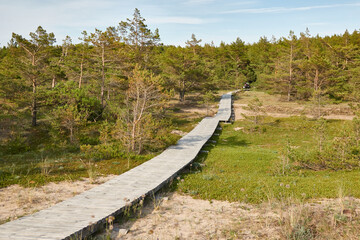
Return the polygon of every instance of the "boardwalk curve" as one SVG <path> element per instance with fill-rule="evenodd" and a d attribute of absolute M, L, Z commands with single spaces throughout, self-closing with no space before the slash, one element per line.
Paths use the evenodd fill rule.
<path fill-rule="evenodd" d="M 9 240 L 37 240 L 80 239 L 89 235 L 94 232 L 105 223 L 107 217 L 117 215 L 121 213 L 131 204 L 136 202 L 144 196 L 149 194 L 158 190 L 177 175 L 186 166 L 193 161 L 203 146 L 211 137 L 218 126 L 219 122 L 228 122 L 232 115 L 232 92 L 223 95 L 220 101 L 218 113 L 213 117 L 206 117 L 190 132 L 179 140 L 176 145 L 171 146 L 159 155 L 148 161 L 116 177 L 101 185 L 60 203 L 31 215 L 0 225 L 0 239 Z"/>

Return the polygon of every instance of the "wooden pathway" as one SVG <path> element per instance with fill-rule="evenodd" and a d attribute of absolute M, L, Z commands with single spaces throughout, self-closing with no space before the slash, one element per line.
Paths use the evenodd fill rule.
<path fill-rule="evenodd" d="M 220 121 L 224 122 L 228 122 L 232 115 L 232 93 L 228 93 L 223 95 L 220 101 L 218 113 L 213 117 L 204 118 L 192 131 L 178 141 L 176 145 L 171 146 L 158 156 L 118 176 L 103 184 L 67 200 L 55 205 L 52 207 L 7 223 L 0 225 L 0 240 L 40 240 L 71 239 L 79 239 L 88 236 L 103 226 L 108 216 L 115 216 L 125 211 L 130 205 L 135 203 L 146 195 L 155 192 L 171 180 L 185 167 L 193 161 L 203 146 L 211 137 L 217 128 Z"/>

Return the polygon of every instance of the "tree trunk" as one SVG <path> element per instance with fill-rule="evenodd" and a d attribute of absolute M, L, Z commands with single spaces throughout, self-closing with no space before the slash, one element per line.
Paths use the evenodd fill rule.
<path fill-rule="evenodd" d="M 102 108 L 105 108 L 104 97 L 105 78 L 105 46 L 103 45 L 101 46 L 102 50 L 102 54 L 101 55 L 102 61 L 101 76 L 102 74 L 101 90 L 101 102 Z"/>
<path fill-rule="evenodd" d="M 293 59 L 293 46 L 292 44 L 290 50 L 290 54 L 289 71 L 289 77 L 288 88 L 288 92 L 287 101 L 290 101 L 291 99 L 292 83 L 293 79 L 292 81 L 292 77 L 293 73 L 292 75 L 293 67 L 292 69 L 293 65 L 292 67 Z"/>
<path fill-rule="evenodd" d="M 70 142 L 73 143 L 74 143 L 73 129 L 72 125 L 69 129 L 70 133 Z"/>
<path fill-rule="evenodd" d="M 179 93 L 179 101 L 182 102 L 185 100 L 185 90 L 180 90 Z"/>
<path fill-rule="evenodd" d="M 78 87 L 81 88 L 83 76 L 83 58 L 80 65 L 80 72 L 79 83 Z"/>
<path fill-rule="evenodd" d="M 53 75 L 52 84 L 51 88 L 54 88 L 55 87 L 55 83 L 56 77 L 54 76 Z"/>
<path fill-rule="evenodd" d="M 319 71 L 317 67 L 315 71 L 314 84 L 314 90 L 317 91 L 319 86 Z"/>
<path fill-rule="evenodd" d="M 131 143 L 130 148 L 131 152 L 134 152 L 135 151 L 136 135 L 136 122 L 133 122 L 132 130 L 131 135 Z"/>
<path fill-rule="evenodd" d="M 321 116 L 321 92 L 319 92 L 317 93 L 318 107 L 318 118 L 322 117 Z"/>
<path fill-rule="evenodd" d="M 32 100 L 32 107 L 31 112 L 32 110 L 32 126 L 37 126 L 37 107 L 36 90 L 36 86 L 37 88 L 36 82 L 36 78 L 33 77 L 32 80 L 33 93 Z M 32 57 L 32 66 L 35 66 L 35 54 L 33 54 Z"/>
<path fill-rule="evenodd" d="M 32 105 L 32 110 L 31 108 L 32 114 L 32 126 L 37 126 L 37 109 L 36 88 L 36 82 L 33 78 L 33 88 Z"/>
<path fill-rule="evenodd" d="M 142 150 L 142 138 L 140 137 L 138 144 L 139 146 L 138 147 L 137 154 L 141 154 Z"/>

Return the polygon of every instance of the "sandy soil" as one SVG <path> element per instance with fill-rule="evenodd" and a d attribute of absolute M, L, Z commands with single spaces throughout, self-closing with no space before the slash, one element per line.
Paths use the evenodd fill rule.
<path fill-rule="evenodd" d="M 85 179 L 82 181 L 78 181 L 72 182 L 66 181 L 58 183 L 52 183 L 36 188 L 25 188 L 18 185 L 14 185 L 0 189 L 0 223 L 16 219 L 19 217 L 30 214 L 54 205 L 57 203 L 81 193 L 109 180 L 115 176 L 112 175 L 98 178 L 93 184 L 89 179 Z"/>
<path fill-rule="evenodd" d="M 279 239 L 277 227 L 273 224 L 277 217 L 277 214 L 265 207 L 258 207 L 246 204 L 238 203 L 231 203 L 224 201 L 211 201 L 195 199 L 189 196 L 181 195 L 177 193 L 167 193 L 157 196 L 157 200 L 145 204 L 140 217 L 136 215 L 137 219 L 127 221 L 121 224 L 114 224 L 112 231 L 108 235 L 111 235 L 111 239 L 136 239 L 143 240 L 147 239 L 151 240 L 159 239 L 163 240 L 172 239 L 228 239 L 232 237 L 236 239 L 257 239 L 261 238 L 268 239 Z M 100 239 L 107 235 L 104 233 L 97 236 Z M 265 226 L 270 224 L 274 226 L 271 228 Z"/>
<path fill-rule="evenodd" d="M 288 109 L 284 108 L 283 109 L 279 108 L 275 109 L 277 110 L 276 112 L 272 112 L 273 109 L 265 105 L 264 110 L 268 116 L 274 117 L 283 118 L 294 116 L 301 116 L 301 115 L 305 116 L 309 118 L 313 118 L 314 116 L 310 114 L 303 114 L 303 109 L 301 108 L 297 109 L 293 109 L 293 111 L 289 111 Z M 247 106 L 247 104 L 234 104 L 235 118 L 235 120 L 239 120 L 244 118 L 242 114 L 251 116 L 251 112 L 248 111 L 243 108 Z M 324 116 L 325 119 L 332 119 L 347 120 L 351 120 L 355 117 L 353 115 L 335 114 L 329 114 Z"/>
<path fill-rule="evenodd" d="M 114 240 L 125 239 L 154 240 L 189 239 L 286 239 L 290 229 L 294 227 L 300 221 L 300 217 L 306 215 L 305 219 L 309 219 L 309 224 L 320 225 L 328 225 L 332 220 L 335 213 L 343 212 L 345 217 L 352 218 L 358 216 L 360 212 L 359 204 L 360 200 L 352 198 L 334 199 L 325 199 L 307 203 L 292 203 L 289 205 L 279 202 L 264 203 L 259 205 L 254 205 L 239 203 L 231 203 L 224 201 L 210 201 L 194 199 L 192 197 L 181 195 L 177 193 L 162 193 L 156 197 L 156 201 L 152 201 L 145 203 L 141 213 L 138 213 L 127 221 L 120 224 L 116 223 L 110 226 L 106 232 L 97 235 L 95 239 L 105 239 L 107 236 Z"/>
<path fill-rule="evenodd" d="M 278 117 L 305 116 L 312 119 L 315 111 L 314 106 L 307 102 L 288 101 L 284 101 L 283 96 L 277 95 L 270 95 L 263 92 L 250 91 L 248 92 L 239 92 L 235 98 L 234 106 L 235 110 L 235 115 L 236 119 L 242 119 L 242 113 L 246 115 L 252 115 L 242 108 L 255 98 L 259 98 L 263 105 L 263 109 L 266 114 L 273 117 Z M 322 106 L 321 111 L 325 119 L 353 120 L 353 112 L 350 107 L 348 103 L 332 104 L 329 103 Z"/>

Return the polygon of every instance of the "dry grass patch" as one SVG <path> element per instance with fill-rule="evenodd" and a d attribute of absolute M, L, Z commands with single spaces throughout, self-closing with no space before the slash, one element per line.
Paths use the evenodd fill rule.
<path fill-rule="evenodd" d="M 45 209 L 74 196 L 92 188 L 114 177 L 114 175 L 110 175 L 105 177 L 100 177 L 95 180 L 85 179 L 81 181 L 76 181 L 72 182 L 68 181 L 64 181 L 59 183 L 50 183 L 40 187 L 25 188 L 18 185 L 12 185 L 8 187 L 0 189 L 0 223 L 4 223 L 18 218 L 25 215 L 31 214 L 40 210 Z"/>
<path fill-rule="evenodd" d="M 360 200 L 353 198 L 345 198 L 312 200 L 305 202 L 290 198 L 271 201 L 260 204 L 248 204 L 236 202 L 218 201 L 214 200 L 210 201 L 195 199 L 189 196 L 176 193 L 161 193 L 154 199 L 146 203 L 140 214 L 135 214 L 126 221 L 121 223 L 115 223 L 111 229 L 92 238 L 97 240 L 104 239 L 163 239 L 259 239 L 292 239 L 296 240 L 357 239 L 360 234 Z"/>
<path fill-rule="evenodd" d="M 250 101 L 256 97 L 260 99 L 263 103 L 263 109 L 270 115 L 276 117 L 285 117 L 303 115 L 310 117 L 314 116 L 314 105 L 310 102 L 291 101 L 291 102 L 286 101 L 279 95 L 271 95 L 263 92 L 249 91 L 239 93 L 234 103 L 236 108 L 240 108 L 245 105 L 247 105 Z M 334 104 L 328 103 L 322 107 L 322 113 L 329 119 L 338 119 L 351 120 L 353 116 L 353 112 L 347 103 Z"/>

